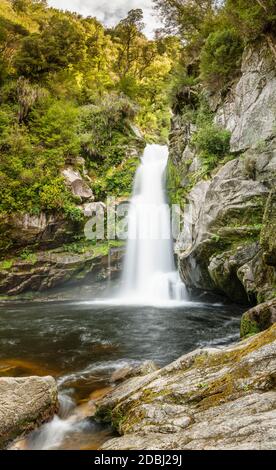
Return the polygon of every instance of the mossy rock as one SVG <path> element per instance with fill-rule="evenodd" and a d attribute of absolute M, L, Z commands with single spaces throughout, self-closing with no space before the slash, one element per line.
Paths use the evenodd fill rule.
<path fill-rule="evenodd" d="M 275 237 L 276 227 L 276 194 L 275 190 L 272 190 L 268 197 L 265 209 L 263 220 L 263 228 L 261 232 L 260 241 L 262 247 L 264 251 L 263 257 L 266 264 L 270 266 L 276 266 L 276 241 Z"/>
<path fill-rule="evenodd" d="M 276 322 L 276 299 L 260 304 L 255 307 L 244 313 L 241 319 L 240 330 L 240 334 L 242 338 L 251 336 L 265 330 L 271 326 L 272 324 Z"/>

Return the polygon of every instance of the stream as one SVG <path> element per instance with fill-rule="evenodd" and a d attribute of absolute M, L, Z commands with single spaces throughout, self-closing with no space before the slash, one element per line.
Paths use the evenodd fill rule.
<path fill-rule="evenodd" d="M 178 357 L 198 347 L 209 346 L 217 347 L 237 340 L 239 336 L 239 322 L 242 309 L 233 305 L 192 302 L 178 308 L 159 308 L 155 307 L 99 305 L 76 301 L 29 302 L 3 303 L 0 307 L 0 374 L 16 376 L 41 375 L 53 375 L 57 380 L 59 389 L 61 406 L 60 416 L 31 434 L 29 438 L 19 443 L 19 448 L 36 449 L 96 449 L 114 434 L 110 427 L 97 424 L 90 418 L 92 401 L 99 397 L 112 387 L 111 378 L 112 373 L 128 364 L 138 364 L 147 359 L 155 361 L 158 366 L 164 366 Z"/>

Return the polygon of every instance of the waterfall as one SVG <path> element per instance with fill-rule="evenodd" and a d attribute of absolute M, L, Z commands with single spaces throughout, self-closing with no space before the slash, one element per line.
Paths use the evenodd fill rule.
<path fill-rule="evenodd" d="M 179 301 L 185 298 L 185 288 L 175 268 L 173 253 L 173 244 L 171 234 L 170 209 L 166 199 L 166 183 L 165 179 L 168 156 L 168 150 L 166 146 L 154 145 L 147 145 L 144 152 L 141 163 L 136 172 L 128 216 L 128 237 L 123 272 L 123 280 L 120 297 L 127 301 L 148 304 L 154 304 L 171 301 Z"/>

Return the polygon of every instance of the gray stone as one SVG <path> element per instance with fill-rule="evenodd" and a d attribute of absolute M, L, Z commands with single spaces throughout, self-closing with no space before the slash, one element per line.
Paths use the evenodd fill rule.
<path fill-rule="evenodd" d="M 104 203 L 100 202 L 92 202 L 88 203 L 85 203 L 81 208 L 85 217 L 89 218 L 96 215 L 98 212 L 103 213 L 105 212 L 106 206 Z"/>
<path fill-rule="evenodd" d="M 109 261 L 107 255 L 95 254 L 92 246 L 87 246 L 82 253 L 77 253 L 65 251 L 63 247 L 54 250 L 33 252 L 29 259 L 13 258 L 11 266 L 6 267 L 0 266 L 0 294 L 11 296 L 17 296 L 28 291 L 32 292 L 43 291 L 68 283 L 81 283 L 87 276 L 91 276 L 95 281 L 114 276 L 121 270 L 121 262 L 123 255 L 123 251 L 118 249 L 111 250 Z"/>
<path fill-rule="evenodd" d="M 269 191 L 263 182 L 247 178 L 245 171 L 245 163 L 243 158 L 239 157 L 227 163 L 219 169 L 210 181 L 202 181 L 195 185 L 188 197 L 189 204 L 185 207 L 183 229 L 177 241 L 176 249 L 179 254 L 179 264 L 182 277 L 185 283 L 189 286 L 204 289 L 221 291 L 233 298 L 238 301 L 246 299 L 246 291 L 236 273 L 241 264 L 243 258 L 245 263 L 250 260 L 249 253 L 252 257 L 257 253 L 249 247 L 245 249 L 249 255 L 241 258 L 239 252 L 236 256 L 231 250 L 234 243 L 236 250 L 243 245 L 243 239 L 258 239 L 264 210 Z M 236 271 L 235 270 L 233 256 L 237 258 Z M 232 286 L 228 283 L 231 276 Z M 232 264 L 230 270 L 229 257 Z M 216 272 L 220 273 L 219 277 Z"/>
<path fill-rule="evenodd" d="M 231 131 L 231 151 L 243 151 L 248 148 L 256 147 L 260 142 L 275 136 L 276 131 L 275 126 L 276 102 L 276 77 L 275 60 L 272 56 L 265 42 L 258 47 L 250 47 L 245 50 L 242 62 L 241 74 L 241 78 L 231 91 L 221 107 L 217 111 L 216 118 L 216 122 Z"/>
<path fill-rule="evenodd" d="M 71 190 L 74 196 L 78 197 L 82 200 L 89 200 L 93 199 L 93 194 L 91 189 L 82 177 L 79 171 L 70 167 L 68 167 L 63 170 L 62 171 L 62 175 L 63 175 L 68 186 Z"/>
<path fill-rule="evenodd" d="M 103 450 L 127 450 L 198 449 L 274 449 L 276 445 L 276 403 L 275 380 L 276 356 L 276 324 L 267 331 L 229 347 L 221 349 L 201 349 L 183 356 L 169 365 L 144 377 L 132 379 L 122 384 L 96 404 L 98 419 L 110 420 L 122 436 L 108 441 L 103 446 Z"/>
<path fill-rule="evenodd" d="M 82 223 L 66 219 L 64 215 L 59 213 L 49 214 L 42 212 L 38 215 L 22 214 L 14 214 L 3 216 L 0 220 L 1 239 L 0 242 L 0 256 L 2 253 L 6 254 L 10 250 L 18 249 L 26 247 L 30 248 L 35 245 L 36 249 L 41 248 L 45 249 L 57 247 L 61 244 L 72 241 L 76 235 L 76 233 L 82 229 Z"/>
<path fill-rule="evenodd" d="M 276 299 L 272 299 L 271 301 L 267 301 L 252 308 L 243 314 L 241 321 L 241 337 L 245 337 L 249 335 L 255 334 L 268 328 L 276 322 Z"/>
<path fill-rule="evenodd" d="M 115 370 L 111 377 L 111 381 L 114 382 L 121 382 L 130 378 L 139 376 L 143 376 L 155 371 L 159 369 L 158 368 L 154 362 L 149 360 L 148 361 L 144 361 L 144 362 L 137 366 L 132 366 L 131 364 L 127 365 L 122 368 Z"/>
<path fill-rule="evenodd" d="M 0 443 L 1 447 L 5 446 L 10 441 L 24 433 L 29 432 L 53 417 L 58 408 L 57 389 L 56 382 L 51 376 L 46 377 L 34 377 L 18 378 L 4 377 L 0 378 Z"/>

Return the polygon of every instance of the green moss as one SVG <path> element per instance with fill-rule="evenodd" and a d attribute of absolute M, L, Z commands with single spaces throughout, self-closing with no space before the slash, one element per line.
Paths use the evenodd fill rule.
<path fill-rule="evenodd" d="M 195 361 L 195 365 L 199 367 L 214 366 L 218 366 L 222 367 L 224 365 L 229 364 L 229 362 L 238 363 L 243 357 L 251 352 L 258 349 L 263 346 L 276 340 L 276 324 L 269 329 L 261 333 L 254 337 L 247 343 L 238 348 L 233 351 L 226 351 L 211 355 L 201 355 L 196 357 Z"/>
<path fill-rule="evenodd" d="M 271 318 L 272 314 L 271 311 L 272 309 L 269 304 L 265 304 L 259 307 L 256 307 L 246 312 L 242 315 L 240 329 L 240 334 L 242 338 L 250 336 L 265 330 L 271 326 Z"/>
<path fill-rule="evenodd" d="M 21 260 L 27 261 L 28 262 L 32 264 L 36 264 L 37 260 L 37 255 L 28 249 L 27 248 L 23 250 L 20 255 Z"/>
<path fill-rule="evenodd" d="M 114 248 L 118 248 L 124 246 L 125 242 L 120 240 L 101 241 L 89 240 L 80 240 L 75 242 L 62 245 L 62 251 L 66 253 L 79 254 L 83 254 L 91 252 L 96 256 L 94 257 L 100 256 L 104 256 L 108 255 L 110 249 Z"/>
<path fill-rule="evenodd" d="M 14 261 L 15 260 L 9 259 L 11 260 L 4 260 L 1 262 L 0 263 L 0 270 L 4 270 L 7 271 L 11 269 L 13 265 Z"/>
<path fill-rule="evenodd" d="M 272 190 L 269 195 L 267 199 L 266 205 L 263 218 L 263 228 L 261 232 L 260 241 L 262 247 L 264 251 L 264 259 L 267 265 L 276 265 L 276 244 L 275 240 L 276 222 L 276 194 L 274 190 Z"/>
<path fill-rule="evenodd" d="M 246 338 L 250 336 L 254 335 L 260 332 L 261 331 L 260 327 L 256 321 L 250 318 L 250 315 L 247 311 L 242 317 L 240 327 L 240 334 L 241 338 Z"/>

